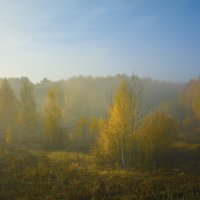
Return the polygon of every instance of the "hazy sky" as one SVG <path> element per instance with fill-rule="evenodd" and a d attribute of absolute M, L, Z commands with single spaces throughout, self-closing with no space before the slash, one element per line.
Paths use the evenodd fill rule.
<path fill-rule="evenodd" d="M 97 76 L 112 75 L 118 73 L 129 73 L 134 72 L 141 76 L 149 76 L 160 79 L 181 81 L 196 77 L 200 75 L 200 0 L 0 0 L 0 76 L 27 76 L 34 81 L 38 81 L 45 77 L 55 80 L 61 78 L 65 79 L 74 75 L 90 75 Z"/>

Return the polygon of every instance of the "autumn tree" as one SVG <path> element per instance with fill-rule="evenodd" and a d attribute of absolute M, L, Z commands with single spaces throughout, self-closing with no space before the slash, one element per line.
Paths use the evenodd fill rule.
<path fill-rule="evenodd" d="M 190 81 L 185 88 L 185 89 L 183 92 L 182 99 L 184 107 L 186 111 L 183 122 L 183 126 L 185 130 L 195 133 L 198 133 L 199 135 L 200 129 L 199 123 L 200 119 L 200 77 L 199 79 L 195 79 Z"/>
<path fill-rule="evenodd" d="M 184 100 L 186 101 L 184 101 L 187 106 L 191 106 L 191 107 L 193 111 L 200 120 L 200 79 L 196 79 L 198 80 L 192 80 L 187 86 L 184 92 Z"/>
<path fill-rule="evenodd" d="M 89 138 L 88 131 L 88 119 L 84 116 L 78 119 L 73 132 L 72 137 L 72 141 L 73 149 L 77 151 L 88 151 L 88 142 Z"/>
<path fill-rule="evenodd" d="M 20 113 L 18 117 L 18 122 L 21 129 L 22 135 L 21 133 L 22 138 L 21 139 L 26 142 L 30 142 L 30 141 L 34 140 L 34 139 L 36 135 L 37 122 L 38 116 L 36 109 L 36 105 L 34 93 L 34 87 L 33 85 L 28 78 L 24 77 L 22 77 L 21 80 L 20 99 Z"/>
<path fill-rule="evenodd" d="M 91 145 L 94 145 L 99 137 L 100 135 L 101 128 L 104 122 L 104 120 L 102 119 L 98 119 L 94 117 L 89 121 L 89 128 L 88 126 L 89 132 L 89 136 Z"/>
<path fill-rule="evenodd" d="M 96 142 L 98 139 L 100 134 L 101 126 L 103 122 L 103 120 L 101 119 L 97 119 L 95 118 L 89 119 L 84 116 L 79 119 L 78 119 L 71 136 L 71 143 L 73 150 L 77 151 L 81 151 L 86 152 L 90 151 L 92 147 L 96 144 Z"/>
<path fill-rule="evenodd" d="M 139 158 L 138 161 L 139 166 L 146 167 L 152 169 L 157 169 L 157 167 L 159 167 L 160 162 L 163 157 L 168 151 L 172 146 L 174 139 L 177 134 L 178 128 L 178 124 L 176 119 L 159 111 L 157 111 L 149 114 L 145 117 L 138 131 L 137 138 L 139 146 L 140 152 Z"/>
<path fill-rule="evenodd" d="M 0 132 L 1 140 L 4 141 L 6 132 L 9 127 L 11 127 L 13 128 L 11 129 L 16 131 L 16 125 L 18 110 L 18 101 L 13 90 L 11 88 L 7 79 L 3 79 L 1 82 L 0 95 Z"/>
<path fill-rule="evenodd" d="M 64 137 L 63 137 L 62 118 L 61 111 L 57 104 L 55 91 L 51 90 L 49 90 L 47 97 L 46 103 L 44 109 L 44 125 L 45 141 L 47 148 L 54 149 L 58 149 L 63 147 Z"/>
<path fill-rule="evenodd" d="M 139 120 L 141 98 L 141 87 L 138 82 L 139 80 L 135 77 L 131 77 L 131 80 L 123 80 L 120 85 L 118 89 L 114 98 L 113 104 L 111 106 L 108 120 L 105 124 L 100 138 L 99 145 L 99 150 L 101 156 L 105 155 L 105 159 L 114 162 L 119 163 L 123 168 L 128 167 L 133 167 L 134 163 L 133 164 L 133 160 L 135 149 L 135 138 L 136 130 Z"/>
<path fill-rule="evenodd" d="M 11 127 L 8 126 L 8 127 L 5 134 L 5 141 L 7 145 L 12 145 L 13 143 L 13 129 L 12 131 Z"/>

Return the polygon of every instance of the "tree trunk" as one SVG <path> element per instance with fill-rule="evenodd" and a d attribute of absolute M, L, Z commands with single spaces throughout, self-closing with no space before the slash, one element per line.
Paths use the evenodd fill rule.
<path fill-rule="evenodd" d="M 122 142 L 121 147 L 121 154 L 122 164 L 122 168 L 125 168 L 125 164 L 124 151 L 124 146 Z"/>

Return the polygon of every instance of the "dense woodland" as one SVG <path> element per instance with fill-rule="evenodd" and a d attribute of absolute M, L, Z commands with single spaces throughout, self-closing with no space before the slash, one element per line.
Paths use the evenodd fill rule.
<path fill-rule="evenodd" d="M 140 78 L 136 76 L 117 75 L 113 77 L 74 77 L 67 80 L 51 81 L 46 78 L 40 82 L 34 84 L 27 77 L 17 78 L 1 79 L 0 96 L 0 112 L 1 178 L 0 185 L 1 191 L 0 195 L 1 199 L 15 199 L 14 196 L 19 195 L 19 199 L 128 199 L 192 199 L 199 199 L 199 179 L 194 177 L 200 174 L 200 79 L 191 80 L 187 83 L 176 83 L 154 80 L 150 78 Z M 178 180 L 183 185 L 175 192 L 172 184 L 179 184 Z M 23 187 L 24 191 L 11 185 L 13 184 Z M 45 182 L 52 189 L 45 190 Z M 10 186 L 13 192 L 5 193 Z M 188 188 L 187 183 L 194 184 L 196 188 L 192 186 Z M 147 188 L 142 192 L 138 192 L 143 187 Z M 136 184 L 134 194 L 132 187 Z M 149 183 L 141 182 L 149 179 Z M 33 184 L 32 190 L 28 184 Z M 81 182 L 83 178 L 84 190 Z M 32 196 L 27 196 L 30 191 Z M 188 172 L 191 176 L 185 176 Z M 74 191 L 80 190 L 80 194 Z M 142 172 L 147 175 L 138 174 Z M 160 185 L 159 190 L 156 185 Z M 89 178 L 90 182 L 85 181 Z"/>

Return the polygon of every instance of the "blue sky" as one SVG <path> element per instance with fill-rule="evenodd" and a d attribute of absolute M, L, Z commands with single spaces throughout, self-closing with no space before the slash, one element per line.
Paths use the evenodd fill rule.
<path fill-rule="evenodd" d="M 75 75 L 85 75 L 100 76 L 113 75 L 119 73 L 125 73 L 130 74 L 133 72 L 141 76 L 148 76 L 163 80 L 184 81 L 200 75 L 200 0 L 0 0 L 0 77 L 19 76 L 27 76 L 34 81 L 38 81 L 45 77 L 55 80 L 62 78 L 65 79 Z"/>

